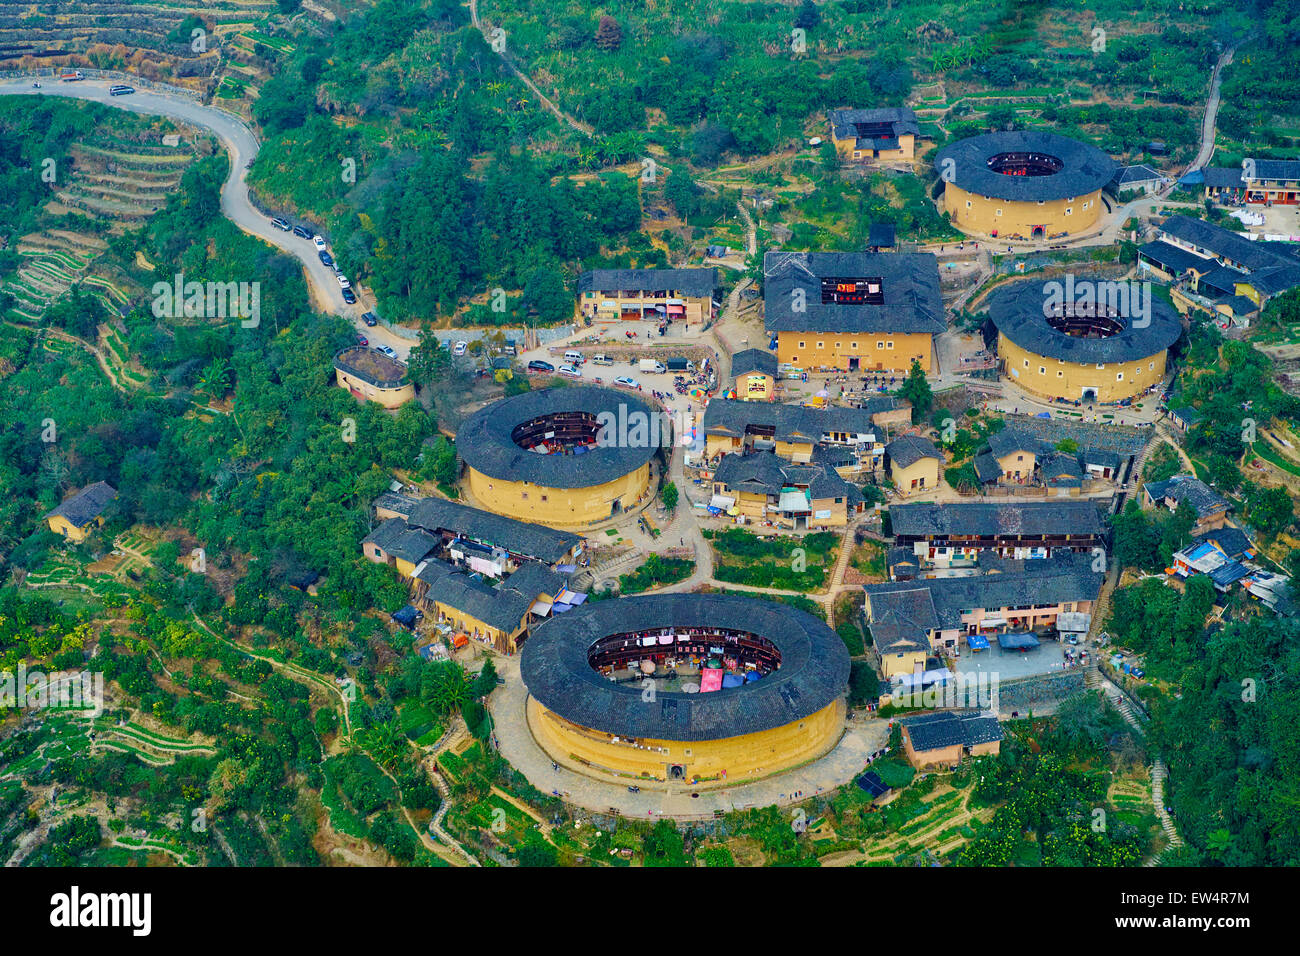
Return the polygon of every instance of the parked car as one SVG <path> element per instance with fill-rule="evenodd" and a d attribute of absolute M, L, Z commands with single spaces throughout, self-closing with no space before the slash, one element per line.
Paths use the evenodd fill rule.
<path fill-rule="evenodd" d="M 638 383 L 632 378 L 628 376 L 622 376 L 615 379 L 613 383 L 614 385 L 634 389 L 638 389 Z"/>
<path fill-rule="evenodd" d="M 346 276 L 338 273 L 336 276 L 340 288 L 347 289 L 351 286 L 350 282 Z"/>
<path fill-rule="evenodd" d="M 357 343 L 361 346 L 368 346 L 369 343 L 367 337 L 359 333 L 356 335 Z"/>
<path fill-rule="evenodd" d="M 328 267 L 332 267 L 334 265 L 334 261 L 331 255 L 325 251 L 320 251 L 318 254 L 321 262 Z"/>
<path fill-rule="evenodd" d="M 117 96 L 133 94 L 136 90 L 132 87 L 127 85 L 115 85 L 110 88 L 109 92 L 111 96 Z"/>
<path fill-rule="evenodd" d="M 582 374 L 581 370 L 569 364 L 563 364 L 558 369 L 559 374 L 575 378 L 581 378 Z"/>
<path fill-rule="evenodd" d="M 312 236 L 312 241 L 316 248 L 320 251 L 326 250 L 327 246 L 326 242 L 323 237 L 318 234 Z"/>
<path fill-rule="evenodd" d="M 377 325 L 377 317 L 375 313 L 369 311 L 364 313 L 361 316 L 363 322 L 369 327 L 373 327 Z"/>
<path fill-rule="evenodd" d="M 311 239 L 311 232 L 301 225 L 297 225 L 292 228 L 293 235 L 306 239 Z"/>
<path fill-rule="evenodd" d="M 527 370 L 537 372 L 555 372 L 555 366 L 547 362 L 539 360 L 531 360 L 527 366 Z"/>
<path fill-rule="evenodd" d="M 291 230 L 291 227 L 287 220 L 280 217 L 276 217 L 271 220 L 271 224 L 277 228 L 287 232 Z"/>
<path fill-rule="evenodd" d="M 382 345 L 378 346 L 378 350 L 390 358 L 397 359 L 397 354 L 390 346 Z"/>
<path fill-rule="evenodd" d="M 346 287 L 342 289 L 342 296 L 345 303 L 350 305 L 357 303 L 357 298 L 351 287 Z"/>
<path fill-rule="evenodd" d="M 469 344 L 465 340 L 460 340 L 455 343 L 452 351 L 453 355 L 460 356 L 465 355 Z"/>

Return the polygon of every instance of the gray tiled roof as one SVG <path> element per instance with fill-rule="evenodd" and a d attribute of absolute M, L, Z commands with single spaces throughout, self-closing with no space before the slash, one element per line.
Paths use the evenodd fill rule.
<path fill-rule="evenodd" d="M 1091 601 L 1097 598 L 1104 575 L 1091 570 L 1092 556 L 1070 554 L 1062 557 L 1025 562 L 1025 571 L 993 573 L 963 577 L 948 577 L 909 582 L 895 582 L 865 585 L 864 590 L 870 595 L 874 610 L 879 595 L 904 590 L 924 589 L 930 593 L 940 629 L 962 628 L 961 615 L 962 610 L 1051 605 L 1063 602 Z"/>
<path fill-rule="evenodd" d="M 892 529 L 895 536 L 1010 536 L 1102 535 L 1105 529 L 1098 509 L 1091 501 L 1060 501 L 1054 502 L 1003 503 L 979 502 L 935 504 L 896 504 L 889 508 Z"/>
<path fill-rule="evenodd" d="M 1207 167 L 1202 170 L 1205 187 L 1214 188 L 1240 188 L 1244 186 L 1241 167 Z"/>
<path fill-rule="evenodd" d="M 996 716 L 990 713 L 977 711 L 961 712 L 945 712 L 928 713 L 901 718 L 900 723 L 905 727 L 914 750 L 923 751 L 942 749 L 956 745 L 969 746 L 1002 740 L 1004 735 Z"/>
<path fill-rule="evenodd" d="M 1202 274 L 1214 265 L 1215 260 L 1203 258 L 1183 248 L 1162 240 L 1153 240 L 1138 247 L 1139 254 L 1152 260 L 1166 271 L 1180 277 L 1190 269 Z"/>
<path fill-rule="evenodd" d="M 1153 502 L 1161 502 L 1169 498 L 1179 503 L 1186 502 L 1196 510 L 1198 518 L 1203 518 L 1229 509 L 1229 504 L 1225 499 L 1199 479 L 1189 475 L 1176 475 L 1161 482 L 1150 482 L 1145 485 L 1145 491 Z"/>
<path fill-rule="evenodd" d="M 717 285 L 717 270 L 712 268 L 662 269 L 647 268 L 643 269 L 604 269 L 585 272 L 579 277 L 578 290 L 581 294 L 590 291 L 613 293 L 626 290 L 647 291 L 673 291 L 685 296 L 700 298 L 711 298 Z"/>
<path fill-rule="evenodd" d="M 931 440 L 915 435 L 904 435 L 889 443 L 885 448 L 886 455 L 895 463 L 901 467 L 908 467 L 924 458 L 935 458 L 942 464 L 945 460 L 943 455 Z"/>
<path fill-rule="evenodd" d="M 851 137 L 858 138 L 856 124 L 891 124 L 895 137 L 905 134 L 920 135 L 920 129 L 914 111 L 905 107 L 885 107 L 881 108 L 849 109 L 830 110 L 828 116 L 835 138 L 840 139 Z"/>
<path fill-rule="evenodd" d="M 759 372 L 775 378 L 777 373 L 778 364 L 776 356 L 769 351 L 755 348 L 743 350 L 735 353 L 731 360 L 731 374 L 732 378 L 753 372 Z"/>
<path fill-rule="evenodd" d="M 983 196 L 1018 201 L 1056 200 L 1084 196 L 1107 185 L 1119 165 L 1099 149 L 1054 133 L 1031 130 L 992 133 L 968 138 L 946 146 L 937 153 L 934 161 L 935 169 L 943 170 L 947 159 L 954 161 L 952 182 L 962 189 Z M 1055 175 L 1038 176 L 1003 175 L 989 168 L 988 162 L 1000 153 L 1041 153 L 1059 158 L 1065 166 Z"/>
<path fill-rule="evenodd" d="M 849 657 L 840 637 L 816 617 L 792 608 L 736 595 L 700 594 L 671 594 L 625 598 L 585 605 L 537 626 L 523 648 L 520 673 L 531 695 L 559 716 L 596 731 L 636 738 L 689 741 L 734 737 L 789 724 L 823 709 L 846 692 Z M 753 633 L 776 645 L 782 665 L 763 679 L 715 692 L 691 694 L 658 690 L 652 702 L 645 701 L 639 684 L 615 684 L 598 673 L 588 664 L 588 650 L 595 641 L 614 634 L 708 625 Z"/>
<path fill-rule="evenodd" d="M 1254 547 L 1249 538 L 1243 531 L 1233 525 L 1224 525 L 1224 527 L 1208 531 L 1200 535 L 1194 536 L 1193 543 L 1214 542 L 1229 558 L 1238 559 L 1246 555 L 1246 551 L 1253 551 Z"/>
<path fill-rule="evenodd" d="M 1086 338 L 1069 335 L 1050 326 L 1044 313 L 1049 298 L 1042 280 L 1027 280 L 1011 284 L 995 292 L 988 304 L 990 318 L 1000 333 L 1022 348 L 1037 355 L 1069 362 L 1089 364 L 1135 361 L 1157 354 L 1173 345 L 1182 333 L 1182 322 L 1176 311 L 1159 297 L 1151 296 L 1149 323 L 1141 328 L 1133 319 L 1123 319 L 1125 327 L 1116 334 L 1103 338 Z M 1076 297 L 1091 286 L 1076 285 Z"/>
<path fill-rule="evenodd" d="M 1249 240 L 1232 231 L 1201 220 L 1181 215 L 1174 215 L 1166 219 L 1158 228 L 1158 232 L 1195 246 L 1216 256 L 1241 265 L 1252 273 L 1263 270 L 1294 267 L 1299 260 L 1283 251 L 1273 248 L 1271 244 Z"/>
<path fill-rule="evenodd" d="M 531 391 L 496 402 L 476 412 L 463 422 L 456 435 L 457 452 L 468 466 L 489 477 L 527 482 L 551 488 L 580 488 L 606 483 L 635 471 L 650 460 L 659 448 L 648 439 L 643 445 L 613 443 L 595 447 L 583 455 L 544 454 L 524 449 L 511 438 L 514 427 L 548 414 L 576 411 L 613 415 L 616 422 L 628 421 L 630 429 L 634 412 L 644 415 L 647 423 L 658 416 L 649 405 L 625 390 L 585 385 Z"/>
<path fill-rule="evenodd" d="M 876 400 L 861 409 L 833 406 L 821 409 L 797 405 L 712 398 L 706 407 L 703 422 L 705 434 L 712 435 L 744 436 L 748 427 L 773 427 L 776 440 L 799 442 L 803 441 L 820 442 L 823 435 L 832 432 L 852 434 L 877 434 L 881 429 L 871 421 L 873 414 L 898 406 L 897 400 L 891 396 Z"/>
<path fill-rule="evenodd" d="M 412 508 L 408 518 L 409 524 L 427 530 L 448 533 L 501 548 L 511 553 L 529 556 L 551 564 L 558 562 L 583 539 L 578 535 L 496 514 L 440 498 L 424 498 Z"/>
<path fill-rule="evenodd" d="M 56 507 L 42 516 L 47 519 L 51 517 L 60 516 L 76 527 L 83 527 L 99 516 L 116 496 L 116 490 L 106 482 L 100 481 L 84 488 L 64 500 Z"/>
<path fill-rule="evenodd" d="M 765 326 L 769 331 L 793 331 L 855 333 L 941 333 L 947 329 L 936 257 L 929 253 L 769 252 L 763 257 Z M 882 281 L 883 304 L 822 304 L 820 282 L 823 277 L 879 277 Z"/>
<path fill-rule="evenodd" d="M 1111 181 L 1115 185 L 1121 187 L 1135 183 L 1147 182 L 1162 179 L 1162 174 L 1145 164 L 1123 166 L 1117 170 Z"/>
<path fill-rule="evenodd" d="M 746 454 L 728 454 L 723 456 L 714 474 L 713 481 L 733 491 L 743 491 L 761 494 L 778 495 L 784 487 L 806 487 L 814 500 L 838 497 L 845 497 L 851 505 L 862 498 L 858 488 L 840 477 L 833 468 L 821 464 L 803 465 L 790 465 L 768 450 Z"/>

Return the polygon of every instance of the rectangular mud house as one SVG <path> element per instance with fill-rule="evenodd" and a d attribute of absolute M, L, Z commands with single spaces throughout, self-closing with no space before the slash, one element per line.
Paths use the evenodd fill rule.
<path fill-rule="evenodd" d="M 768 252 L 763 259 L 765 327 L 777 340 L 777 361 L 789 369 L 906 372 L 915 359 L 927 373 L 932 367 L 933 337 L 947 329 L 936 256 L 926 253 L 828 253 Z"/>
<path fill-rule="evenodd" d="M 921 559 L 921 567 L 946 568 L 974 564 L 982 551 L 1013 559 L 1045 558 L 1058 549 L 1084 553 L 1106 546 L 1105 526 L 1098 508 L 1089 500 L 1068 502 L 901 504 L 890 507 L 890 517 L 896 545 Z"/>
<path fill-rule="evenodd" d="M 828 115 L 832 142 L 840 159 L 847 162 L 901 162 L 912 163 L 915 159 L 917 141 L 920 137 L 920 129 L 915 113 L 907 107 L 885 107 L 887 108 L 841 109 L 830 111 Z"/>
<path fill-rule="evenodd" d="M 795 529 L 814 529 L 843 528 L 863 507 L 863 498 L 858 488 L 838 475 L 832 467 L 820 464 L 798 465 L 786 463 L 771 452 L 755 452 L 747 455 L 730 454 L 723 457 L 714 474 L 712 507 L 746 517 L 752 521 L 770 521 L 779 526 Z"/>
<path fill-rule="evenodd" d="M 102 481 L 86 487 L 65 499 L 61 504 L 44 515 L 50 530 L 72 542 L 81 542 L 91 533 L 106 522 L 102 514 L 116 495 L 115 488 Z"/>

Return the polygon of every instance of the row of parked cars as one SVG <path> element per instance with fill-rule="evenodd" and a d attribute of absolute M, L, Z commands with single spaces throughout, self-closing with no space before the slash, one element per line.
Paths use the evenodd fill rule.
<path fill-rule="evenodd" d="M 329 253 L 326 241 L 318 234 L 314 234 L 302 225 L 293 225 L 282 217 L 275 217 L 270 221 L 275 227 L 301 238 L 311 240 L 323 265 L 333 269 L 345 303 L 350 305 L 357 303 L 357 297 L 351 286 L 350 281 Z"/>

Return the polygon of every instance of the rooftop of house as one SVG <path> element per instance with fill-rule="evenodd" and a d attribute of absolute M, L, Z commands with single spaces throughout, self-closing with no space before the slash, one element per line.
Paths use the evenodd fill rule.
<path fill-rule="evenodd" d="M 905 134 L 920 136 L 920 127 L 913 110 L 905 107 L 885 107 L 881 108 L 851 109 L 840 109 L 829 111 L 828 117 L 835 138 L 842 139 L 852 137 L 859 140 L 864 139 L 862 127 L 888 126 L 895 138 Z M 865 139 L 875 139 L 868 135 Z"/>
<path fill-rule="evenodd" d="M 1072 553 L 1051 558 L 1026 561 L 1022 570 L 997 572 L 960 577 L 948 577 L 864 585 L 870 603 L 869 624 L 882 614 L 901 614 L 905 608 L 922 608 L 926 599 L 907 592 L 925 592 L 935 616 L 919 619 L 913 614 L 902 615 L 920 629 L 911 635 L 918 640 L 927 636 L 930 630 L 963 628 L 961 614 L 968 610 L 1037 607 L 1096 600 L 1104 575 L 1093 570 L 1091 555 Z"/>
<path fill-rule="evenodd" d="M 776 356 L 770 351 L 759 349 L 747 349 L 735 353 L 731 359 L 731 376 L 734 378 L 744 374 L 758 372 L 776 378 L 778 365 Z"/>
<path fill-rule="evenodd" d="M 101 481 L 85 487 L 62 501 L 58 506 L 45 514 L 43 518 L 62 517 L 75 527 L 83 527 L 99 517 L 108 505 L 116 496 L 116 490 L 106 482 Z"/>
<path fill-rule="evenodd" d="M 584 447 L 585 454 L 548 454 L 523 448 L 512 438 L 515 428 L 545 416 L 582 411 L 602 421 L 658 423 L 658 413 L 631 392 L 606 387 L 582 385 L 531 391 L 497 401 L 467 417 L 456 433 L 456 451 L 466 464 L 482 474 L 503 480 L 524 481 L 550 488 L 587 488 L 618 479 L 645 465 L 656 453 L 660 445 L 650 439 L 649 431 L 644 442 L 612 440 Z"/>
<path fill-rule="evenodd" d="M 996 716 L 989 712 L 973 711 L 960 712 L 944 711 L 923 714 L 901 718 L 900 722 L 906 730 L 913 749 L 921 752 L 942 749 L 954 746 L 972 746 L 978 744 L 999 741 L 1005 737 Z"/>
<path fill-rule="evenodd" d="M 1042 280 L 1026 280 L 1012 283 L 996 291 L 988 302 L 990 320 L 1002 335 L 1021 348 L 1040 356 L 1081 364 L 1136 361 L 1159 353 L 1176 343 L 1183 331 L 1181 318 L 1174 308 L 1153 295 L 1143 305 L 1150 314 L 1135 318 L 1138 308 L 1130 299 L 1142 288 L 1136 283 L 1086 278 L 1075 282 L 1075 302 L 1093 304 L 1084 297 L 1092 293 L 1100 298 L 1100 290 L 1114 291 L 1119 304 L 1111 318 L 1121 327 L 1115 333 L 1101 337 L 1075 335 L 1053 326 L 1046 314 L 1051 297 Z"/>
<path fill-rule="evenodd" d="M 642 268 L 638 269 L 605 269 L 593 270 L 582 273 L 578 281 L 578 293 L 597 292 L 616 293 L 622 291 L 672 291 L 684 296 L 696 298 L 711 298 L 718 284 L 716 268 L 695 268 L 673 269 Z"/>
<path fill-rule="evenodd" d="M 774 429 L 775 440 L 798 443 L 807 442 L 818 443 L 826 434 L 877 435 L 882 429 L 872 422 L 873 415 L 899 407 L 900 402 L 892 396 L 883 396 L 871 400 L 861 409 L 833 405 L 822 409 L 807 406 L 713 398 L 706 407 L 703 422 L 706 435 L 742 437 L 749 428 Z"/>
<path fill-rule="evenodd" d="M 925 458 L 937 459 L 941 463 L 945 460 L 943 454 L 934 444 L 931 440 L 917 435 L 903 435 L 889 443 L 885 448 L 886 455 L 898 466 L 906 468 Z"/>
<path fill-rule="evenodd" d="M 763 259 L 765 327 L 770 331 L 798 331 L 838 333 L 873 333 L 882 332 L 939 334 L 947 328 L 936 257 L 930 253 L 907 253 L 791 252 L 768 251 Z M 822 280 L 836 278 L 848 280 L 880 279 L 880 303 L 823 303 Z"/>
<path fill-rule="evenodd" d="M 732 491 L 771 495 L 780 495 L 783 490 L 795 488 L 807 489 L 809 501 L 844 498 L 849 506 L 862 500 L 860 491 L 856 486 L 840 477 L 833 467 L 817 463 L 805 465 L 789 464 L 769 450 L 747 454 L 730 454 L 723 456 L 714 474 L 713 481 Z"/>
<path fill-rule="evenodd" d="M 1173 476 L 1163 481 L 1147 483 L 1144 487 L 1147 494 L 1153 502 L 1173 501 L 1179 504 L 1185 502 L 1194 508 L 1198 518 L 1205 518 L 1229 510 L 1230 505 L 1224 498 L 1199 479 L 1191 475 L 1182 474 Z"/>
<path fill-rule="evenodd" d="M 974 502 L 935 504 L 896 504 L 889 508 L 892 530 L 896 537 L 936 537 L 969 536 L 1024 537 L 1066 535 L 1101 535 L 1105 528 L 1099 510 L 1091 501 L 1062 501 L 1012 503 Z"/>
<path fill-rule="evenodd" d="M 410 525 L 427 530 L 461 536 L 506 550 L 513 554 L 525 555 L 552 564 L 562 560 L 583 540 L 579 535 L 489 512 L 445 499 L 431 497 L 419 500 L 407 515 Z"/>

